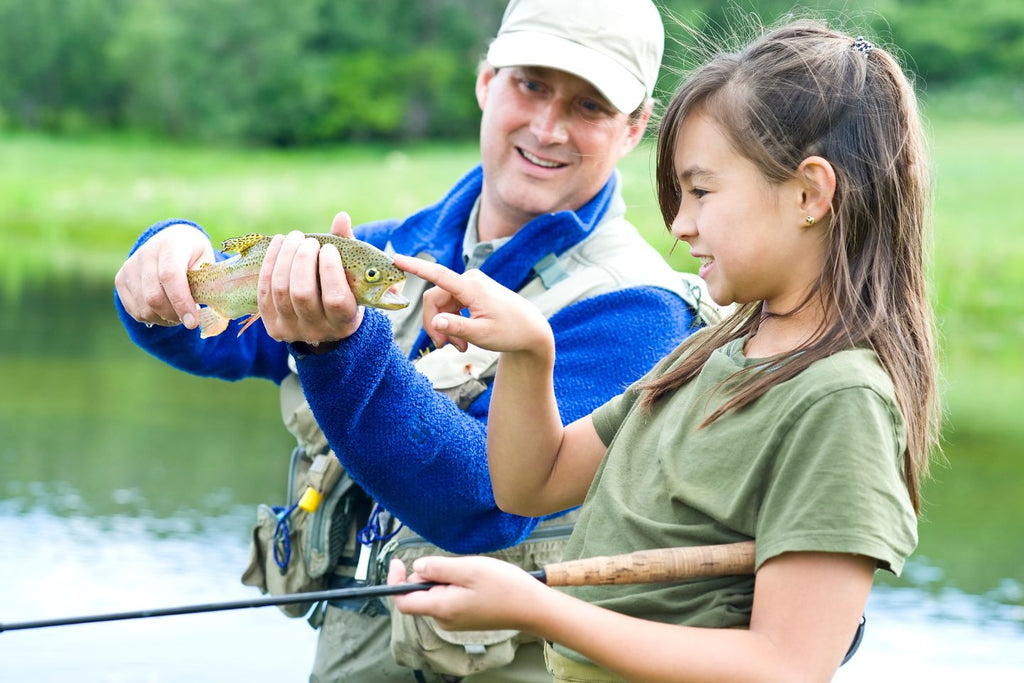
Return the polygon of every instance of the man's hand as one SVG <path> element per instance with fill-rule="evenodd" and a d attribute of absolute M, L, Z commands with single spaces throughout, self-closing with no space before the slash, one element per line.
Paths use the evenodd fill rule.
<path fill-rule="evenodd" d="M 319 242 L 296 231 L 284 236 L 276 235 L 268 248 L 258 281 L 259 313 L 270 336 L 281 341 L 308 343 L 313 346 L 346 338 L 357 330 L 362 321 L 363 309 L 357 304 L 349 284 L 338 249 L 332 245 L 321 246 Z M 331 229 L 332 234 L 344 237 L 353 237 L 349 215 L 343 212 L 335 216 Z"/>
<path fill-rule="evenodd" d="M 116 292 L 127 312 L 137 321 L 149 324 L 172 326 L 181 323 L 191 330 L 197 325 L 196 306 L 187 279 L 186 272 L 214 259 L 213 248 L 208 238 L 197 228 L 186 224 L 176 224 L 163 229 L 148 240 L 122 265 L 115 277 Z"/>

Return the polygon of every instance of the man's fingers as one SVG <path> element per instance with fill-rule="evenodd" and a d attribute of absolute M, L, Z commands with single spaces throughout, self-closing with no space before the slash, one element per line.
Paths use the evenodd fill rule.
<path fill-rule="evenodd" d="M 335 245 L 328 244 L 321 248 L 319 254 L 319 271 L 320 293 L 324 315 L 331 327 L 348 326 L 361 320 L 361 312 L 351 289 L 340 253 Z"/>
<path fill-rule="evenodd" d="M 331 233 L 337 236 L 349 238 L 355 237 L 351 227 L 351 218 L 347 212 L 338 212 L 335 216 L 332 222 Z"/>
<path fill-rule="evenodd" d="M 162 310 L 156 310 L 157 314 L 169 320 L 179 320 L 188 328 L 193 329 L 197 322 L 196 315 L 197 305 L 193 297 L 187 276 L 188 262 L 181 262 L 171 250 L 165 250 L 160 253 L 157 266 L 159 284 L 170 311 Z"/>
<path fill-rule="evenodd" d="M 168 297 L 165 285 L 161 278 L 160 257 L 148 257 L 141 260 L 138 265 L 137 283 L 133 288 L 137 301 L 139 315 L 135 317 L 142 322 L 157 324 L 164 324 L 168 321 L 175 325 L 180 319 Z"/>
<path fill-rule="evenodd" d="M 305 237 L 299 232 L 293 232 L 286 236 L 280 246 L 280 250 L 273 264 L 270 279 L 270 296 L 276 314 L 279 318 L 291 321 L 295 319 L 295 312 L 293 308 L 291 286 L 291 273 L 296 254 Z"/>
<path fill-rule="evenodd" d="M 258 278 L 257 293 L 258 300 L 261 306 L 271 301 L 271 286 L 273 271 L 284 240 L 283 235 L 275 235 L 268 246 L 261 268 Z"/>
<path fill-rule="evenodd" d="M 318 321 L 322 319 L 324 314 L 321 296 L 318 273 L 320 252 L 320 244 L 315 238 L 306 238 L 298 245 L 293 259 L 289 277 L 289 290 L 291 303 L 298 317 L 306 321 Z"/>

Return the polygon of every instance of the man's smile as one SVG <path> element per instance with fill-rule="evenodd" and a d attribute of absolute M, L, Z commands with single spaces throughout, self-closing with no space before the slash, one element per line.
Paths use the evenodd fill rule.
<path fill-rule="evenodd" d="M 517 150 L 523 158 L 536 165 L 546 168 L 561 168 L 567 166 L 568 164 L 561 162 L 551 160 L 543 159 L 520 147 L 516 147 Z"/>

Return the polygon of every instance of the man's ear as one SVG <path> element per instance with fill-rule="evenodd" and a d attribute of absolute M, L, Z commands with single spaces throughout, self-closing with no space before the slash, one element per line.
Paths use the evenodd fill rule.
<path fill-rule="evenodd" d="M 836 176 L 833 165 L 821 156 L 810 156 L 801 163 L 797 170 L 797 179 L 801 190 L 800 210 L 805 217 L 814 218 L 807 224 L 812 224 L 823 219 L 829 213 L 836 188 Z"/>
<path fill-rule="evenodd" d="M 498 71 L 485 61 L 479 65 L 475 88 L 475 92 L 479 107 L 482 111 L 486 101 L 490 83 Z"/>
<path fill-rule="evenodd" d="M 642 113 L 636 121 L 629 124 L 630 128 L 629 132 L 625 141 L 625 148 L 623 151 L 623 155 L 627 154 L 635 148 L 642 139 L 653 110 L 653 102 L 649 100 L 644 105 Z"/>

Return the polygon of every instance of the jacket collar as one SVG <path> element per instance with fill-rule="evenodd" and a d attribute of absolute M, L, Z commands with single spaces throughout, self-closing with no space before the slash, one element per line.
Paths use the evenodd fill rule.
<path fill-rule="evenodd" d="M 616 170 L 603 188 L 588 202 L 577 211 L 562 211 L 538 216 L 525 225 L 484 263 L 482 270 L 506 287 L 517 290 L 533 277 L 533 266 L 550 254 L 558 256 L 590 235 L 603 219 L 623 214 L 625 209 L 620 190 L 619 174 Z M 392 244 L 399 253 L 416 254 L 426 252 L 458 273 L 462 271 L 461 247 L 471 211 L 482 190 L 483 178 L 482 165 L 477 165 L 459 180 L 449 193 L 437 203 L 409 217 L 403 226 L 392 234 Z"/>

